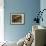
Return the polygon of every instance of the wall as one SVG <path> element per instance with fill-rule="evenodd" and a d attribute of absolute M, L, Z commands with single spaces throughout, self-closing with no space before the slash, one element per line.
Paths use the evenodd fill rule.
<path fill-rule="evenodd" d="M 46 27 L 46 19 L 45 21 L 46 17 L 46 10 L 43 12 L 42 18 L 43 16 L 43 23 L 41 20 L 40 25 L 41 25 Z M 40 2 L 40 6 L 41 12 L 44 8 L 45 10 L 46 8 L 45 4 L 46 6 L 46 0 L 41 0 Z"/>
<path fill-rule="evenodd" d="M 35 24 L 31 22 L 33 22 L 33 18 L 37 16 L 35 13 L 36 11 L 37 13 L 37 9 L 39 12 L 40 6 L 40 1 L 38 0 L 4 0 L 4 32 L 5 40 L 10 41 L 17 41 L 21 38 L 25 36 L 25 34 L 27 34 L 30 30 L 31 32 L 32 26 L 32 24 Z M 25 16 L 25 24 L 23 25 L 11 25 L 10 22 L 10 13 L 17 11 L 18 10 L 23 11 Z"/>

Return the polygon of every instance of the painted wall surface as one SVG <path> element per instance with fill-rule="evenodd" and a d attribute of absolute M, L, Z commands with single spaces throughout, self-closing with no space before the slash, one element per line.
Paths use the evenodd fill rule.
<path fill-rule="evenodd" d="M 17 41 L 21 38 L 22 38 L 30 31 L 32 31 L 31 28 L 32 30 L 32 26 L 33 18 L 37 16 L 35 13 L 39 8 L 40 10 L 40 1 L 38 0 L 4 0 L 4 26 L 5 30 L 4 28 L 5 33 L 4 31 L 5 39 L 5 40 L 10 41 Z M 15 12 L 16 12 L 17 9 L 24 12 L 25 18 L 25 24 L 23 25 L 11 25 L 10 22 L 10 13 Z M 33 22 L 33 24 L 34 24 L 34 23 Z"/>
<path fill-rule="evenodd" d="M 42 16 L 44 20 L 43 19 L 43 23 L 41 20 L 40 25 L 41 25 L 46 27 L 46 10 L 44 11 Z M 41 0 L 40 3 L 40 7 L 41 11 L 44 9 L 46 9 L 46 0 Z"/>

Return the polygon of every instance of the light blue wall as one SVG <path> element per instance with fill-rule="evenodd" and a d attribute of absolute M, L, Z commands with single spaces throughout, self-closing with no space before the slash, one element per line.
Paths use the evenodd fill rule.
<path fill-rule="evenodd" d="M 4 33 L 5 37 L 5 40 L 12 41 L 17 41 L 21 38 L 25 36 L 25 34 L 27 34 L 30 30 L 31 32 L 32 26 L 32 20 L 35 16 L 36 17 L 35 11 L 36 13 L 37 9 L 40 9 L 40 1 L 38 0 L 4 0 L 4 26 L 5 30 L 4 28 L 5 32 L 5 35 Z M 15 12 L 17 8 L 18 10 L 23 11 L 24 11 L 25 17 L 25 24 L 23 25 L 11 25 L 10 22 L 10 14 L 11 12 Z"/>
<path fill-rule="evenodd" d="M 43 16 L 43 21 L 44 22 L 40 21 L 40 25 L 44 26 L 45 28 L 46 26 L 46 10 L 43 12 L 42 18 Z M 46 4 L 46 0 L 41 0 L 40 3 L 40 10 L 43 11 L 41 10 L 46 9 Z"/>

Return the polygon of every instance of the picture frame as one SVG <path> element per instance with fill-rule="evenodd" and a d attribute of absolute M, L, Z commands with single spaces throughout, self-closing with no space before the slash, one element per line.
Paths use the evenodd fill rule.
<path fill-rule="evenodd" d="M 12 13 L 10 15 L 10 20 L 11 22 L 9 23 L 17 25 L 18 24 L 24 24 L 24 18 L 25 20 L 24 13 L 18 13 L 20 14 Z"/>

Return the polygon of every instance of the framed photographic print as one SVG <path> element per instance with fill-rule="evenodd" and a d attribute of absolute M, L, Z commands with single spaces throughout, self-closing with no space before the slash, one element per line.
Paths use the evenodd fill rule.
<path fill-rule="evenodd" d="M 11 12 L 11 24 L 24 24 L 24 14 L 12 14 Z"/>

